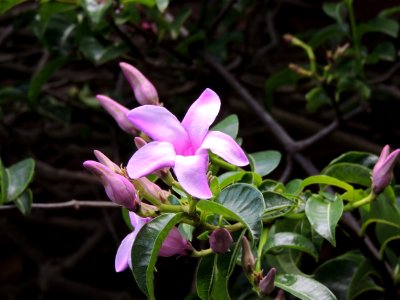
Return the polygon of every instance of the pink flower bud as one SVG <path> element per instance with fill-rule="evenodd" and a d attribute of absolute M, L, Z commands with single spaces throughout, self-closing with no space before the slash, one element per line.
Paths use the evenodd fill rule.
<path fill-rule="evenodd" d="M 400 149 L 397 149 L 390 154 L 390 149 L 387 144 L 383 149 L 376 164 L 375 165 L 372 172 L 372 189 L 375 195 L 377 195 L 380 193 L 389 185 L 393 178 L 393 169 L 395 165 L 397 159 L 400 154 Z"/>
<path fill-rule="evenodd" d="M 134 92 L 137 101 L 142 105 L 148 105 L 146 104 L 155 105 L 159 105 L 159 98 L 156 90 L 151 82 L 138 70 L 134 67 L 126 63 L 120 63 L 120 66 L 126 78 L 129 82 Z"/>
<path fill-rule="evenodd" d="M 114 172 L 106 166 L 98 162 L 94 161 L 85 161 L 83 164 L 85 168 L 86 168 L 90 171 L 95 175 L 99 177 L 105 189 L 106 194 L 112 201 L 133 211 L 136 209 L 136 205 L 141 202 L 137 196 L 136 191 L 134 187 L 129 180 L 122 176 Z"/>
<path fill-rule="evenodd" d="M 146 145 L 147 143 L 143 138 L 139 137 L 135 137 L 134 140 L 135 144 L 137 148 L 138 149 L 139 149 Z"/>
<path fill-rule="evenodd" d="M 141 185 L 136 187 L 142 191 L 142 188 L 144 192 L 148 194 L 152 197 L 164 203 L 168 203 L 168 198 L 170 195 L 170 193 L 166 191 L 161 189 L 158 185 L 154 183 L 145 177 L 142 177 L 137 180 L 140 184 Z"/>
<path fill-rule="evenodd" d="M 275 287 L 274 285 L 276 270 L 275 268 L 271 268 L 267 274 L 267 275 L 262 278 L 259 284 L 260 294 L 264 297 L 268 295 L 273 291 Z"/>
<path fill-rule="evenodd" d="M 130 122 L 127 117 L 127 113 L 130 111 L 125 107 L 108 97 L 103 95 L 97 95 L 96 97 L 98 101 L 99 101 L 101 105 L 115 120 L 121 129 L 130 134 L 136 136 L 138 133 L 138 131 L 131 122 Z"/>
<path fill-rule="evenodd" d="M 223 228 L 218 228 L 212 232 L 209 239 L 210 246 L 213 251 L 214 252 L 218 254 L 222 254 L 227 252 L 231 246 L 233 242 L 233 239 L 230 233 L 227 229 Z"/>
<path fill-rule="evenodd" d="M 255 264 L 255 260 L 252 252 L 250 244 L 247 238 L 244 236 L 242 239 L 242 267 L 244 271 L 246 274 L 250 274 L 253 273 Z"/>
<path fill-rule="evenodd" d="M 94 153 L 98 161 L 102 164 L 106 166 L 111 170 L 115 172 L 120 172 L 121 170 L 121 168 L 113 162 L 105 155 L 101 152 L 97 150 L 94 150 Z"/>
<path fill-rule="evenodd" d="M 164 241 L 158 255 L 164 257 L 169 257 L 174 255 L 178 255 L 183 256 L 190 254 L 190 253 L 193 249 L 190 243 L 185 239 L 184 238 L 178 229 L 179 228 L 173 227 Z"/>

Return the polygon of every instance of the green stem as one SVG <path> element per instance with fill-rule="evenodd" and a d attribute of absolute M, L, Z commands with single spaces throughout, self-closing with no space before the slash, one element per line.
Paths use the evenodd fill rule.
<path fill-rule="evenodd" d="M 357 28 L 354 11 L 352 4 L 352 0 L 344 0 L 345 4 L 347 7 L 349 15 L 351 29 L 354 48 L 355 52 L 356 60 L 357 67 L 360 72 L 362 76 L 364 76 L 362 68 L 360 42 L 358 38 Z"/>
<path fill-rule="evenodd" d="M 160 212 L 169 212 L 176 213 L 183 212 L 187 212 L 187 210 L 185 206 L 178 205 L 174 205 L 162 204 L 158 206 Z"/>
<path fill-rule="evenodd" d="M 315 75 L 319 75 L 317 73 L 317 69 L 316 58 L 313 49 L 307 44 L 301 40 L 291 35 L 287 35 L 287 39 L 289 39 L 292 44 L 292 45 L 300 47 L 304 50 L 305 50 L 306 53 L 310 62 L 310 68 L 311 72 Z"/>
<path fill-rule="evenodd" d="M 261 270 L 261 263 L 264 246 L 267 241 L 269 232 L 269 228 L 264 228 L 261 236 L 259 242 L 257 252 L 257 259 L 255 267 L 255 271 L 257 271 L 257 272 Z"/>
<path fill-rule="evenodd" d="M 206 249 L 198 251 L 194 249 L 193 250 L 192 254 L 190 255 L 193 257 L 202 257 L 213 253 L 212 249 L 211 248 L 207 248 L 209 249 Z"/>
<path fill-rule="evenodd" d="M 191 216 L 192 215 L 196 212 L 196 205 L 197 207 L 198 200 L 194 198 L 189 198 L 189 205 L 188 212 Z"/>
<path fill-rule="evenodd" d="M 376 196 L 372 191 L 369 195 L 362 199 L 357 201 L 348 203 L 344 208 L 343 210 L 346 211 L 350 211 L 367 204 L 371 203 L 376 197 Z"/>
<path fill-rule="evenodd" d="M 239 168 L 229 163 L 214 155 L 210 155 L 210 158 L 211 162 L 229 171 L 237 171 Z"/>

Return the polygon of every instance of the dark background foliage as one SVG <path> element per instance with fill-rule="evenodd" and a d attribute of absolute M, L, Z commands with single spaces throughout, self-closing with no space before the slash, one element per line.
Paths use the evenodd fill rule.
<path fill-rule="evenodd" d="M 216 90 L 223 102 L 219 119 L 234 113 L 239 116 L 243 148 L 250 152 L 272 149 L 281 151 L 284 159 L 271 178 L 284 180 L 308 175 L 304 164 L 312 162 L 319 170 L 344 151 L 355 150 L 378 153 L 384 143 L 399 148 L 400 128 L 398 124 L 400 107 L 398 37 L 382 33 L 386 27 L 364 36 L 361 41 L 361 53 L 366 57 L 381 43 L 394 50 L 394 54 L 383 51 L 375 63 L 363 65 L 362 70 L 337 75 L 348 78 L 353 89 L 344 89 L 339 101 L 329 102 L 319 107 L 318 99 L 306 101 L 306 94 L 319 84 L 288 69 L 289 64 L 306 67 L 309 62 L 304 51 L 285 41 L 282 36 L 288 32 L 307 42 L 336 21 L 324 12 L 321 1 L 304 0 L 258 1 L 171 1 L 166 12 L 175 19 L 169 23 L 159 9 L 127 1 L 98 1 L 98 11 L 87 11 L 87 1 L 52 1 L 44 3 L 27 1 L 6 11 L 8 0 L 0 4 L 0 86 L 0 155 L 6 167 L 30 156 L 36 160 L 36 169 L 32 187 L 35 203 L 50 203 L 67 201 L 72 199 L 85 200 L 105 199 L 105 193 L 96 180 L 83 169 L 82 162 L 94 158 L 92 149 L 98 149 L 110 156 L 115 162 L 125 164 L 134 150 L 133 138 L 120 130 L 111 118 L 99 106 L 94 97 L 97 93 L 109 95 L 130 109 L 138 105 L 117 64 L 122 61 L 130 63 L 142 71 L 154 84 L 164 105 L 180 117 L 206 87 Z M 118 208 L 69 208 L 45 210 L 33 208 L 31 214 L 23 217 L 18 210 L 0 210 L 0 299 L 143 299 L 129 271 L 118 274 L 113 271 L 114 256 L 120 241 L 128 232 Z M 160 259 L 156 281 L 159 299 L 183 299 L 192 289 L 194 258 Z M 351 37 L 333 32 L 314 48 L 320 73 L 327 62 L 326 52 L 350 42 L 348 62 L 354 61 L 355 44 Z M 319 133 L 331 125 L 331 130 L 300 150 L 283 143 L 281 133 L 261 120 L 260 107 L 271 114 L 296 141 Z M 380 12 L 397 4 L 393 1 L 358 0 L 353 2 L 357 23 L 369 22 Z M 328 258 L 358 245 L 347 244 L 336 249 L 328 249 L 322 256 Z M 256 107 L 245 100 L 242 92 L 247 90 L 260 106 Z M 399 13 L 391 15 L 398 27 Z M 339 13 L 347 23 L 348 13 Z M 339 233 L 338 242 L 348 240 Z M 335 79 L 329 88 L 338 89 Z M 304 159 L 296 160 L 296 153 L 301 153 Z M 366 87 L 370 96 L 364 97 Z"/>

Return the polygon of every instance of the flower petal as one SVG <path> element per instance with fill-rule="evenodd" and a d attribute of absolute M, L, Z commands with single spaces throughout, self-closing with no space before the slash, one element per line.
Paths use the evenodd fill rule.
<path fill-rule="evenodd" d="M 127 171 L 130 178 L 136 179 L 147 175 L 155 171 L 167 167 L 173 167 L 176 155 L 173 147 L 171 143 L 165 142 L 152 142 L 145 145 L 133 154 L 127 165 Z"/>
<path fill-rule="evenodd" d="M 210 149 L 214 153 L 233 165 L 240 166 L 244 166 L 249 164 L 248 158 L 246 156 L 244 152 L 241 148 L 235 141 L 235 140 L 228 135 L 224 133 L 217 131 L 210 131 L 206 136 L 200 148 L 203 149 Z"/>
<path fill-rule="evenodd" d="M 212 194 L 208 182 L 207 178 L 208 154 L 202 153 L 194 156 L 183 156 L 177 155 L 176 157 L 174 171 L 176 175 L 179 182 L 186 191 L 191 195 L 198 198 L 203 199 L 208 199 L 212 197 Z"/>
<path fill-rule="evenodd" d="M 175 116 L 163 107 L 151 105 L 144 105 L 130 111 L 127 115 L 131 123 L 137 128 L 156 141 L 162 141 L 171 143 L 174 147 L 177 153 L 184 153 L 185 148 L 189 146 L 189 138 L 185 130 Z"/>
<path fill-rule="evenodd" d="M 190 243 L 186 240 L 184 238 L 177 227 L 173 227 L 169 233 L 168 234 L 162 245 L 158 254 L 160 256 L 165 257 L 169 257 L 175 255 L 185 256 L 188 252 L 192 250 Z"/>
<path fill-rule="evenodd" d="M 195 150 L 199 148 L 202 142 L 208 131 L 210 126 L 214 121 L 219 112 L 221 104 L 220 99 L 216 93 L 210 89 L 206 89 L 200 96 L 191 106 L 187 112 L 182 122 L 183 127 L 185 128 L 190 138 L 192 145 Z"/>
<path fill-rule="evenodd" d="M 117 251 L 117 253 L 115 259 L 115 268 L 116 272 L 120 272 L 124 270 L 128 267 L 130 263 L 129 263 L 131 255 L 131 250 L 136 235 L 132 232 L 125 237 L 121 243 Z"/>
<path fill-rule="evenodd" d="M 380 155 L 373 169 L 373 171 L 375 171 L 381 168 L 388 156 L 389 156 L 390 152 L 390 146 L 388 145 L 386 145 L 382 150 Z"/>

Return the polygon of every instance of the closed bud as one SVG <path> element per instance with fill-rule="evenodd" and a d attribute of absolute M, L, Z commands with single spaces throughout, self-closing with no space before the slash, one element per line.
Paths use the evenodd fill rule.
<path fill-rule="evenodd" d="M 137 188 L 152 197 L 162 202 L 163 203 L 168 203 L 168 198 L 170 195 L 170 193 L 166 191 L 161 189 L 158 185 L 154 183 L 145 177 L 140 177 L 142 178 L 137 179 L 137 182 L 141 185 L 137 185 Z"/>
<path fill-rule="evenodd" d="M 113 162 L 105 155 L 101 152 L 97 150 L 94 150 L 94 153 L 98 161 L 102 164 L 106 166 L 111 170 L 115 172 L 121 172 L 121 168 Z"/>
<path fill-rule="evenodd" d="M 130 134 L 136 136 L 138 133 L 138 131 L 131 122 L 130 122 L 127 117 L 127 113 L 130 111 L 128 109 L 110 98 L 106 96 L 101 95 L 97 95 L 96 97 L 99 102 L 104 109 L 113 117 L 121 129 Z"/>
<path fill-rule="evenodd" d="M 147 143 L 143 138 L 139 137 L 135 137 L 134 140 L 135 144 L 137 148 L 138 149 L 139 149 L 146 145 Z"/>
<path fill-rule="evenodd" d="M 246 274 L 250 274 L 253 273 L 255 264 L 255 260 L 252 252 L 250 244 L 247 238 L 244 236 L 242 239 L 242 267 L 244 271 Z"/>
<path fill-rule="evenodd" d="M 380 155 L 378 160 L 375 165 L 372 172 L 372 189 L 375 195 L 377 195 L 380 193 L 389 185 L 393 178 L 393 169 L 395 165 L 397 159 L 400 154 L 400 148 L 390 153 L 390 149 L 387 144 L 383 149 Z"/>
<path fill-rule="evenodd" d="M 218 254 L 222 254 L 227 252 L 230 248 L 233 242 L 233 239 L 230 233 L 227 229 L 223 228 L 218 228 L 212 232 L 209 239 L 210 246 L 213 251 L 214 252 Z"/>
<path fill-rule="evenodd" d="M 271 268 L 267 274 L 267 275 L 263 277 L 259 283 L 259 285 L 260 295 L 264 297 L 265 296 L 269 295 L 273 291 L 275 287 L 274 283 L 275 279 L 276 270 L 275 268 Z"/>
<path fill-rule="evenodd" d="M 158 95 L 156 90 L 152 83 L 138 70 L 134 67 L 126 63 L 120 63 L 120 66 L 126 78 L 130 84 L 134 92 L 137 101 L 142 105 L 160 105 Z"/>
<path fill-rule="evenodd" d="M 85 161 L 83 164 L 85 168 L 92 172 L 94 175 L 98 176 L 102 183 L 105 189 L 105 191 L 110 200 L 132 211 L 136 211 L 137 204 L 140 204 L 140 200 L 137 196 L 136 190 L 129 180 L 122 176 L 114 172 L 106 166 L 98 162 L 94 161 Z"/>

